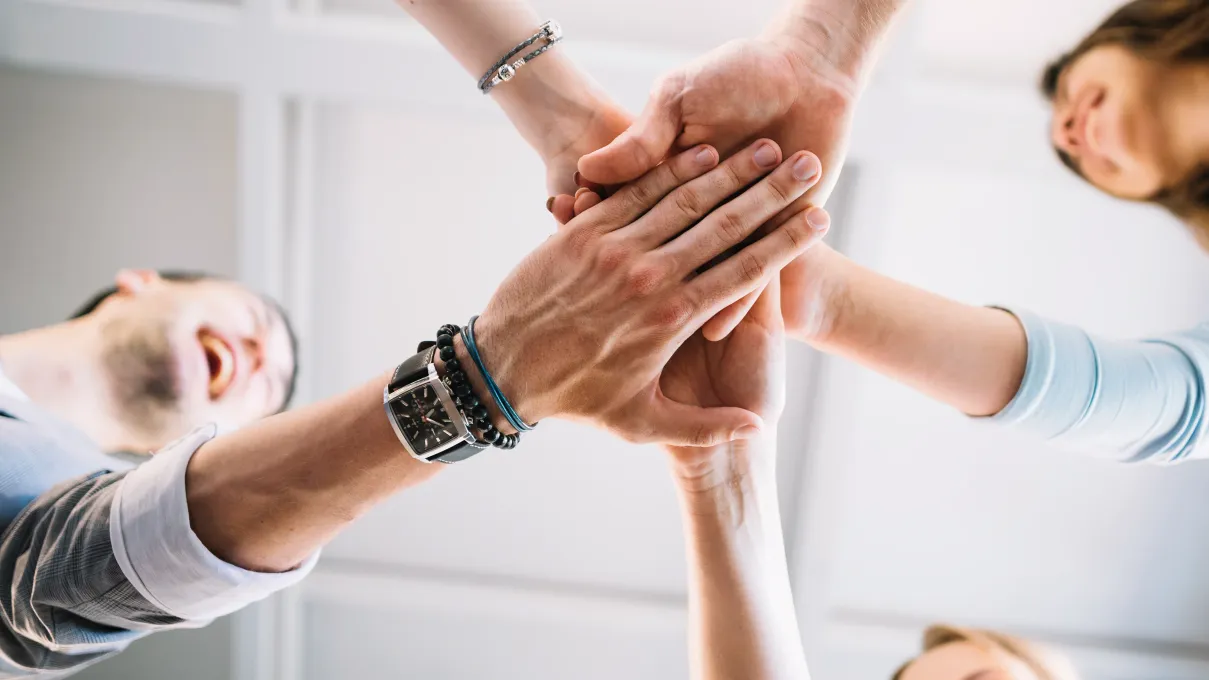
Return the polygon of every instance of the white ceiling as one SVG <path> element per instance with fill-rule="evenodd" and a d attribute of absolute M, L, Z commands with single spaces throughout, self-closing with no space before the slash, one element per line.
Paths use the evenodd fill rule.
<path fill-rule="evenodd" d="M 913 0 L 896 30 L 893 49 L 910 62 L 908 67 L 929 76 L 951 77 L 1014 85 L 1032 85 L 1046 62 L 1068 48 L 1124 0 Z M 652 50 L 699 53 L 733 38 L 757 34 L 789 0 L 615 0 L 606 4 L 579 0 L 531 0 L 543 16 L 559 19 L 575 41 L 619 43 Z M 392 0 L 326 0 L 323 4 L 330 11 L 404 17 Z"/>

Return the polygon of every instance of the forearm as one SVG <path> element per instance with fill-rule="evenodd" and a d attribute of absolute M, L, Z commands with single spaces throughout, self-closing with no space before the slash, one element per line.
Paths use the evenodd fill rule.
<path fill-rule="evenodd" d="M 359 388 L 307 407 L 275 416 L 246 429 L 215 440 L 199 449 L 189 464 L 187 478 L 188 505 L 193 530 L 209 550 L 227 562 L 255 571 L 278 572 L 294 568 L 367 510 L 397 492 L 428 480 L 445 466 L 438 463 L 425 463 L 410 457 L 391 428 L 383 407 L 383 389 L 391 377 L 385 374 Z M 485 393 L 481 379 L 459 338 L 456 352 L 477 393 Z M 509 432 L 493 404 L 490 411 L 497 426 Z"/>
<path fill-rule="evenodd" d="M 804 304 L 819 304 L 820 312 L 798 314 L 816 320 L 791 329 L 792 334 L 826 352 L 844 356 L 971 415 L 982 416 L 998 413 L 1014 398 L 1022 382 L 1028 357 L 1028 341 L 1018 321 L 1006 311 L 958 303 L 870 271 L 823 247 L 807 255 L 814 260 L 811 270 L 820 274 L 818 296 L 804 296 Z"/>
<path fill-rule="evenodd" d="M 852 79 L 858 86 L 862 85 L 876 58 L 877 51 L 893 20 L 907 3 L 907 0 L 791 0 L 767 30 L 769 34 L 788 38 L 798 45 L 802 57 L 808 62 L 821 58 L 825 63 L 838 69 L 840 73 Z"/>
<path fill-rule="evenodd" d="M 705 459 L 686 462 L 673 451 L 673 467 L 683 511 L 689 567 L 690 657 L 694 679 L 703 680 L 742 678 L 746 680 L 801 679 L 809 677 L 794 610 L 777 501 L 775 467 L 775 427 L 756 439 L 717 448 Z M 688 451 L 688 455 L 696 459 L 701 453 Z"/>
<path fill-rule="evenodd" d="M 561 46 L 556 46 L 518 70 L 513 79 L 493 89 L 490 95 L 503 110 L 526 141 L 545 158 L 553 157 L 570 145 L 597 112 L 598 90 L 590 79 L 573 64 Z M 399 0 L 399 4 L 441 42 L 475 80 L 518 44 L 532 36 L 544 21 L 525 0 Z"/>

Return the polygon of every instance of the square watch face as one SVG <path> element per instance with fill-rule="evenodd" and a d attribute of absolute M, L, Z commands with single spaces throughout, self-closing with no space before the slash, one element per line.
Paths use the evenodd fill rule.
<path fill-rule="evenodd" d="M 401 396 L 389 405 L 404 435 L 416 453 L 421 455 L 434 450 L 458 437 L 457 430 L 438 395 L 431 385 L 424 385 Z"/>

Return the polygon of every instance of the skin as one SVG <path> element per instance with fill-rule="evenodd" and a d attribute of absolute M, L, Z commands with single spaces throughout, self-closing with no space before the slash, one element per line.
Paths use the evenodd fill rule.
<path fill-rule="evenodd" d="M 164 281 L 152 270 L 123 270 L 115 276 L 118 293 L 107 298 L 96 310 L 82 318 L 0 338 L 0 360 L 8 377 L 37 403 L 76 426 L 106 450 L 154 451 L 201 424 L 214 423 L 222 430 L 235 430 L 280 410 L 293 369 L 294 358 L 283 319 L 275 307 L 237 283 L 218 280 L 191 282 Z"/>
<path fill-rule="evenodd" d="M 998 647 L 982 647 L 971 642 L 961 641 L 941 645 L 926 652 L 910 663 L 902 673 L 900 680 L 1038 680 L 1037 675 L 1017 659 Z"/>
<path fill-rule="evenodd" d="M 1144 200 L 1185 179 L 1199 166 L 1209 162 L 1209 64 L 1178 65 L 1149 60 L 1120 45 L 1104 45 L 1088 51 L 1065 68 L 1059 79 L 1053 102 L 1051 140 L 1055 147 L 1070 156 L 1084 178 L 1108 194 L 1127 199 Z"/>
<path fill-rule="evenodd" d="M 682 510 L 689 567 L 690 662 L 694 679 L 740 678 L 762 680 L 805 678 L 809 676 L 794 611 L 777 499 L 775 427 L 784 408 L 785 334 L 779 311 L 778 285 L 774 283 L 726 340 L 714 344 L 697 332 L 671 359 L 661 379 L 662 389 L 674 399 L 703 406 L 731 405 L 746 408 L 761 415 L 769 427 L 758 437 L 711 448 L 667 448 Z"/>

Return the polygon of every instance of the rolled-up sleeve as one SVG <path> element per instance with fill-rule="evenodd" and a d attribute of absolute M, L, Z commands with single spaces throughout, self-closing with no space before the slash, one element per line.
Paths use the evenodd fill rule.
<path fill-rule="evenodd" d="M 149 461 L 128 474 L 111 509 L 110 536 L 115 556 L 123 572 L 140 594 L 163 611 L 185 620 L 205 620 L 228 614 L 301 580 L 313 568 L 317 554 L 296 570 L 283 573 L 262 573 L 248 571 L 224 562 L 206 548 L 191 529 L 185 486 L 185 471 L 193 453 L 214 436 L 214 428 L 207 427 L 196 431 L 157 454 Z"/>
<path fill-rule="evenodd" d="M 1010 309 L 1024 327 L 1028 340 L 1028 356 L 1024 378 L 1016 396 L 1001 412 L 985 420 L 1019 429 L 1055 445 L 1126 462 L 1174 463 L 1205 456 L 1205 372 L 1209 364 L 1209 327 L 1200 326 L 1184 333 L 1137 341 L 1118 341 L 1095 337 L 1076 327 L 1047 320 L 1025 311 Z"/>
<path fill-rule="evenodd" d="M 0 536 L 0 608 L 0 678 L 45 673 L 56 675 L 78 669 L 125 648 L 134 639 L 161 629 L 199 626 L 299 581 L 313 566 L 316 556 L 294 571 L 278 574 L 255 573 L 227 564 L 208 551 L 191 530 L 185 490 L 185 469 L 195 450 L 214 436 L 211 428 L 202 428 L 164 449 L 143 465 L 127 473 L 100 472 L 60 484 L 28 504 Z"/>

